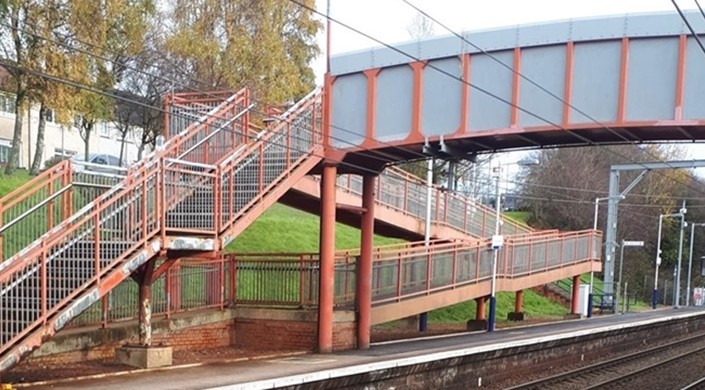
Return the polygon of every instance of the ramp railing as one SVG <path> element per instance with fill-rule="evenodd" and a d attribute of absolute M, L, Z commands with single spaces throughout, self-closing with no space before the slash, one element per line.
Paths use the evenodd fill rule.
<path fill-rule="evenodd" d="M 431 200 L 432 219 L 435 223 L 444 224 L 476 237 L 489 237 L 493 235 L 495 230 L 495 211 L 488 207 L 477 202 L 471 198 L 461 194 L 447 192 L 439 186 L 433 186 Z M 425 220 L 426 216 L 426 206 L 427 188 L 425 182 L 415 176 L 395 167 L 389 167 L 379 175 L 376 185 L 377 189 L 375 192 L 377 203 L 382 206 L 391 208 L 408 215 Z M 340 175 L 337 181 L 338 188 L 361 197 L 362 189 L 362 178 L 357 175 Z M 527 225 L 502 215 L 501 234 L 510 235 L 530 233 L 534 230 Z"/>

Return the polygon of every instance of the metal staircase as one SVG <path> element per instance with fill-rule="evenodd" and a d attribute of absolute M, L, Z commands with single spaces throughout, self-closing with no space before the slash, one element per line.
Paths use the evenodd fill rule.
<path fill-rule="evenodd" d="M 321 160 L 321 95 L 315 91 L 282 115 L 279 120 L 257 134 L 251 134 L 249 122 L 249 98 L 246 89 L 231 96 L 187 94 L 170 96 L 165 126 L 170 137 L 164 145 L 129 169 L 106 172 L 107 167 L 86 165 L 79 169 L 71 161 L 65 161 L 44 173 L 0 201 L 0 240 L 0 373 L 8 369 L 125 279 L 141 265 L 168 249 L 195 249 L 177 247 L 182 238 L 198 237 L 210 244 L 198 249 L 218 251 L 288 189 L 291 184 L 309 172 Z"/>

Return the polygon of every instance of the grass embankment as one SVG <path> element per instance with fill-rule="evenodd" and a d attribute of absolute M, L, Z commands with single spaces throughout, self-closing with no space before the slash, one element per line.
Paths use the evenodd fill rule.
<path fill-rule="evenodd" d="M 306 252 L 317 252 L 319 244 L 319 217 L 280 204 L 276 204 L 270 208 L 241 234 L 225 249 L 229 252 L 251 253 L 255 252 L 264 253 L 283 252 L 287 253 Z M 360 230 L 338 223 L 336 227 L 336 249 L 351 249 L 360 247 Z M 403 242 L 401 240 L 378 236 L 374 236 L 374 245 L 386 245 Z"/>
<path fill-rule="evenodd" d="M 527 224 L 527 222 L 530 216 L 530 212 L 526 211 L 508 211 L 503 213 L 505 216 L 522 223 Z"/>
<path fill-rule="evenodd" d="M 6 175 L 0 172 L 0 197 L 4 196 L 16 188 L 20 186 L 30 180 L 31 178 L 26 171 L 22 170 L 17 170 L 14 174 L 10 175 Z"/>
<path fill-rule="evenodd" d="M 277 204 L 268 210 L 240 235 L 226 250 L 233 252 L 313 252 L 318 251 L 319 220 L 317 216 L 293 209 L 282 205 Z M 541 296 L 527 289 L 524 293 L 524 311 L 529 318 L 559 318 L 568 313 L 568 309 Z M 475 316 L 475 300 L 469 301 L 439 309 L 429 313 L 429 319 L 432 324 L 452 324 L 464 322 Z M 343 249 L 355 248 L 359 247 L 359 230 L 338 223 L 336 227 L 336 249 Z M 497 316 L 499 323 L 506 319 L 507 313 L 514 311 L 514 293 L 498 293 Z M 375 245 L 383 245 L 401 242 L 400 240 L 392 239 L 379 236 L 375 236 Z"/>

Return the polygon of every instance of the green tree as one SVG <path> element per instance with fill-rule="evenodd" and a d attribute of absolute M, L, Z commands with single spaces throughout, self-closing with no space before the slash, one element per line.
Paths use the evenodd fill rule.
<path fill-rule="evenodd" d="M 234 90 L 248 86 L 257 98 L 271 104 L 280 104 L 295 100 L 311 90 L 314 83 L 314 74 L 309 65 L 319 51 L 314 38 L 322 25 L 314 19 L 310 12 L 286 0 L 205 0 L 196 2 L 189 0 L 176 0 L 169 12 L 173 23 L 173 28 L 166 40 L 166 46 L 170 56 L 181 63 L 194 78 L 207 84 L 201 88 Z M 305 0 L 312 7 L 314 0 Z"/>
<path fill-rule="evenodd" d="M 69 3 L 69 11 L 70 41 L 73 46 L 93 55 L 82 55 L 75 50 L 75 79 L 81 83 L 99 90 L 111 90 L 118 85 L 125 70 L 125 64 L 131 56 L 141 52 L 144 47 L 144 36 L 149 25 L 148 21 L 155 12 L 155 6 L 153 0 L 106 0 L 102 1 L 77 1 Z M 84 152 L 87 159 L 90 151 L 90 139 L 97 123 L 104 120 L 112 119 L 114 101 L 111 98 L 82 89 L 76 92 L 74 111 L 82 116 L 79 131 L 85 144 Z"/>
<path fill-rule="evenodd" d="M 59 123 L 66 124 L 70 122 L 75 113 L 80 113 L 84 119 L 81 125 L 88 153 L 89 135 L 97 121 L 109 117 L 111 101 L 107 98 L 58 83 L 40 76 L 37 72 L 44 73 L 59 78 L 65 78 L 100 89 L 112 89 L 119 80 L 123 67 L 119 65 L 124 57 L 140 51 L 147 19 L 154 13 L 153 0 L 117 0 L 91 1 L 41 0 L 7 0 L 0 9 L 0 42 L 3 60 L 10 65 L 8 70 L 13 78 L 13 91 L 16 97 L 16 112 L 12 146 L 5 173 L 12 173 L 18 165 L 24 114 L 32 102 L 39 103 L 42 115 L 51 107 Z M 44 116 L 40 115 L 37 134 L 37 148 L 31 171 L 38 171 L 43 152 Z"/>

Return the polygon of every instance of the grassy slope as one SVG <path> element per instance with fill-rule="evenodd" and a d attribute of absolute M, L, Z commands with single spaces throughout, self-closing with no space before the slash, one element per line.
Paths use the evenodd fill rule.
<path fill-rule="evenodd" d="M 7 176 L 0 172 L 0 198 L 23 184 L 31 179 L 27 172 L 23 170 L 18 170 L 15 174 Z"/>
<path fill-rule="evenodd" d="M 319 217 L 279 204 L 275 204 L 260 217 L 228 246 L 227 250 L 233 252 L 314 252 L 318 251 L 319 239 Z M 360 243 L 360 230 L 341 224 L 336 225 L 336 249 L 347 249 L 358 248 Z M 375 245 L 383 245 L 401 242 L 400 240 L 383 237 L 375 235 Z"/>
<path fill-rule="evenodd" d="M 568 309 L 541 296 L 530 290 L 524 290 L 524 312 L 527 316 L 535 318 L 542 318 L 561 317 L 568 313 Z M 475 316 L 476 305 L 474 300 L 442 308 L 429 313 L 429 321 L 433 323 L 456 323 L 465 322 Z M 514 293 L 501 292 L 497 294 L 497 306 L 496 317 L 499 322 L 507 319 L 507 313 L 514 311 Z"/>
<path fill-rule="evenodd" d="M 503 213 L 506 216 L 519 222 L 526 223 L 530 217 L 530 213 L 527 211 L 508 211 Z"/>

